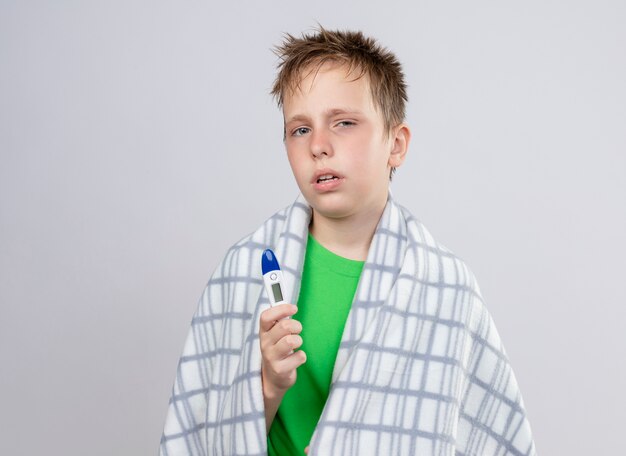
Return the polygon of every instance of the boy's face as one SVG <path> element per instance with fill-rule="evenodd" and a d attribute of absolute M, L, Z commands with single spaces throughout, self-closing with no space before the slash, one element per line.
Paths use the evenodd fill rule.
<path fill-rule="evenodd" d="M 285 123 L 285 143 L 289 161 L 300 190 L 314 211 L 314 218 L 319 215 L 335 219 L 353 216 L 379 216 L 386 202 L 389 184 L 389 175 L 391 166 L 397 167 L 402 163 L 408 142 L 408 129 L 403 125 L 406 140 L 399 151 L 397 128 L 387 136 L 382 116 L 376 109 L 371 96 L 368 77 L 364 76 L 355 80 L 353 74 L 349 75 L 345 66 L 326 62 L 318 71 L 314 71 L 301 81 L 300 88 L 285 96 L 283 108 Z M 325 175 L 334 175 L 333 179 L 322 182 L 319 178 Z"/>

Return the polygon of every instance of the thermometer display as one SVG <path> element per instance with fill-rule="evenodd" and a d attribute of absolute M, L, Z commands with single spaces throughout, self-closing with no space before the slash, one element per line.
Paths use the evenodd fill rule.
<path fill-rule="evenodd" d="M 275 302 L 279 302 L 283 301 L 281 286 L 279 283 L 275 283 L 271 285 L 274 299 Z"/>

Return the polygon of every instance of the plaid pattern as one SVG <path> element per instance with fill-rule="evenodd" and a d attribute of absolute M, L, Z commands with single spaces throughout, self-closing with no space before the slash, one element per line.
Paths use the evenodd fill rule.
<path fill-rule="evenodd" d="M 436 241 L 420 222 L 390 196 L 373 238 L 343 334 L 333 374 L 333 382 L 327 402 L 311 442 L 310 455 L 535 455 L 535 449 L 519 389 L 494 324 L 482 301 L 477 282 L 465 263 Z M 297 302 L 311 210 L 301 194 L 293 204 L 272 216 L 256 231 L 233 246 L 213 274 L 201 298 L 179 364 L 160 447 L 160 455 L 265 455 L 267 451 L 263 396 L 260 371 L 261 359 L 258 332 L 259 314 L 270 305 L 263 289 L 260 260 L 263 249 L 272 248 L 281 262 L 287 302 Z"/>

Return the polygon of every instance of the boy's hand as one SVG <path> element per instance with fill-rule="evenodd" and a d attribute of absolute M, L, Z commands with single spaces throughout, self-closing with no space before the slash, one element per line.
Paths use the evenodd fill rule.
<path fill-rule="evenodd" d="M 266 432 L 269 433 L 272 422 L 285 393 L 296 382 L 296 368 L 306 362 L 306 354 L 301 350 L 293 351 L 302 345 L 302 339 L 299 335 L 303 328 L 299 321 L 285 317 L 294 315 L 297 310 L 297 306 L 290 304 L 280 304 L 263 311 L 260 316 L 260 342 L 262 357 L 262 377 L 266 424 Z"/>
<path fill-rule="evenodd" d="M 297 306 L 290 304 L 281 304 L 270 308 L 261 313 L 260 320 L 260 341 L 262 356 L 262 375 L 264 395 L 270 398 L 283 395 L 296 382 L 296 368 L 306 362 L 306 354 L 302 351 L 293 352 L 301 346 L 303 341 L 299 335 L 302 330 L 302 326 L 300 322 L 294 319 L 286 318 L 295 314 L 297 310 Z"/>

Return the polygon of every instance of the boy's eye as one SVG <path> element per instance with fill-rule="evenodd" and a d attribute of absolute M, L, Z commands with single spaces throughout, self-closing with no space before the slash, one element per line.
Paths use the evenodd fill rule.
<path fill-rule="evenodd" d="M 301 136 L 309 132 L 309 128 L 305 127 L 299 127 L 294 130 L 292 134 L 294 136 Z"/>
<path fill-rule="evenodd" d="M 356 125 L 356 123 L 352 121 L 344 120 L 346 121 L 341 121 L 336 124 L 339 126 L 346 127 Z"/>

